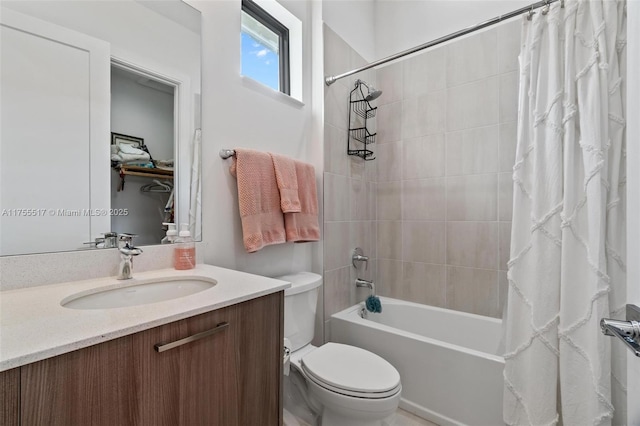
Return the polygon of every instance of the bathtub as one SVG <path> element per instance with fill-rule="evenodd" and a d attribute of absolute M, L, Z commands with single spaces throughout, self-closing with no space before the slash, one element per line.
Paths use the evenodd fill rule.
<path fill-rule="evenodd" d="M 331 316 L 330 341 L 358 346 L 380 355 L 396 367 L 400 374 L 403 388 L 400 407 L 421 417 L 441 425 L 483 425 L 490 426 L 503 425 L 502 416 L 503 378 L 504 359 L 497 355 L 501 334 L 501 320 L 382 297 L 383 312 L 379 314 L 368 313 L 365 320 L 360 315 L 364 304 L 355 305 Z"/>

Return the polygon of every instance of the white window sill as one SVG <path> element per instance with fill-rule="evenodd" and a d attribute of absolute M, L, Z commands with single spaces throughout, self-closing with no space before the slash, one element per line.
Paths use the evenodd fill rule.
<path fill-rule="evenodd" d="M 305 104 L 299 100 L 279 91 L 277 91 L 249 77 L 241 75 L 242 85 L 247 88 L 269 97 L 277 101 L 290 104 L 291 105 L 300 108 L 305 106 Z"/>

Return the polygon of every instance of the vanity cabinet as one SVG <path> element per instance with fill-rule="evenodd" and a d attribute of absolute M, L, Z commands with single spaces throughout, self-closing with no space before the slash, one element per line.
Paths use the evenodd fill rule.
<path fill-rule="evenodd" d="M 282 385 L 283 291 L 234 305 L 20 367 L 20 425 L 219 425 L 223 426 L 280 425 L 282 420 Z"/>
<path fill-rule="evenodd" d="M 19 414 L 20 408 L 19 404 L 20 382 L 20 370 L 17 368 L 2 372 L 0 372 L 0 425 L 4 425 L 11 426 L 19 424 Z"/>

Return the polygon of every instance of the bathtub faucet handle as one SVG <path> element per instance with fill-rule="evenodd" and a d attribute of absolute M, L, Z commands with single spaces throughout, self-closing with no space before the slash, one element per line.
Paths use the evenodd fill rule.
<path fill-rule="evenodd" d="M 354 249 L 352 256 L 352 263 L 355 268 L 358 269 L 356 262 L 365 262 L 365 270 L 369 269 L 368 268 L 368 265 L 369 257 L 364 255 L 362 248 L 358 247 Z"/>

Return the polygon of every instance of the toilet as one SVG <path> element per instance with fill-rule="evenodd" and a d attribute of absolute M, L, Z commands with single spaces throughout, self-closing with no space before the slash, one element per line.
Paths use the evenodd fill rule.
<path fill-rule="evenodd" d="M 310 345 L 314 336 L 315 316 L 319 289 L 322 283 L 322 276 L 307 271 L 293 274 L 281 276 L 276 279 L 290 282 L 292 286 L 285 290 L 284 333 L 290 352 L 290 368 L 298 372 L 306 382 L 306 399 L 314 410 L 321 416 L 321 426 L 385 426 L 384 420 L 395 413 L 399 403 L 402 389 L 399 372 L 388 362 L 376 354 L 357 347 L 331 342 L 318 347 Z"/>

